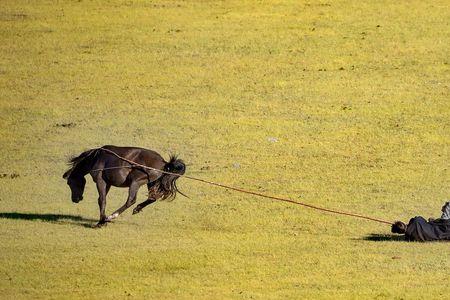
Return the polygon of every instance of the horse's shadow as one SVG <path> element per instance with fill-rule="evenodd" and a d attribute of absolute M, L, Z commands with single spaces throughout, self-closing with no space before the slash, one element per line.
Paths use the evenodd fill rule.
<path fill-rule="evenodd" d="M 403 235 L 383 234 L 374 234 L 372 233 L 362 238 L 362 240 L 371 241 L 381 242 L 385 241 L 404 242 L 405 242 L 405 238 Z"/>
<path fill-rule="evenodd" d="M 9 212 L 0 212 L 0 219 L 28 220 L 29 221 L 40 221 L 58 224 L 67 225 L 76 225 L 84 227 L 88 227 L 91 228 L 96 222 L 96 220 L 82 217 L 77 215 L 55 214 L 43 214 L 31 213 Z"/>

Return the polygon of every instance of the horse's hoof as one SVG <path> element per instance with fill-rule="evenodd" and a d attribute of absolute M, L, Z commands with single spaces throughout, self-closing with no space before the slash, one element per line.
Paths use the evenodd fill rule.
<path fill-rule="evenodd" d="M 133 209 L 133 214 L 132 212 L 133 215 L 138 213 L 141 212 L 141 209 L 140 209 L 136 207 L 136 208 Z"/>
<path fill-rule="evenodd" d="M 120 215 L 117 213 L 115 213 L 109 216 L 105 219 L 105 222 L 110 222 L 114 219 L 118 217 Z"/>
<path fill-rule="evenodd" d="M 92 227 L 94 228 L 100 228 L 106 226 L 107 226 L 107 222 L 103 221 L 102 222 L 98 222 L 97 224 Z"/>

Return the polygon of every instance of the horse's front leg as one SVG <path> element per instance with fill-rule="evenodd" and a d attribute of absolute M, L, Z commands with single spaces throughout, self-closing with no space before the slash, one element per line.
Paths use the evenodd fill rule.
<path fill-rule="evenodd" d="M 130 185 L 130 186 L 127 200 L 123 206 L 122 206 L 105 219 L 107 220 L 105 221 L 109 222 L 116 218 L 124 211 L 131 206 L 136 202 L 136 199 L 137 193 L 140 187 L 140 184 L 136 181 Z"/>
<path fill-rule="evenodd" d="M 111 185 L 107 184 L 103 179 L 99 178 L 96 182 L 97 187 L 99 195 L 98 201 L 100 214 L 99 223 L 98 221 L 97 227 L 100 227 L 106 223 L 106 216 L 105 212 L 106 204 L 106 196 L 111 186 Z"/>

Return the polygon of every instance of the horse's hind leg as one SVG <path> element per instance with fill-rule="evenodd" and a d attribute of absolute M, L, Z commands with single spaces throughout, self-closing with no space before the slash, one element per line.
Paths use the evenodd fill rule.
<path fill-rule="evenodd" d="M 142 211 L 142 209 L 146 207 L 146 206 L 151 204 L 155 202 L 157 200 L 153 198 L 150 198 L 145 201 L 139 204 L 134 208 L 133 213 L 134 214 L 136 214 Z"/>
<path fill-rule="evenodd" d="M 148 199 L 139 204 L 134 208 L 133 213 L 134 214 L 136 214 L 142 211 L 142 209 L 151 204 L 155 202 L 157 198 L 159 198 L 157 191 L 157 187 L 156 186 L 157 182 L 155 181 L 151 182 L 149 182 L 147 183 L 148 193 Z"/>
<path fill-rule="evenodd" d="M 137 182 L 133 182 L 130 186 L 127 200 L 123 206 L 122 206 L 114 212 L 109 216 L 106 219 L 107 222 L 111 221 L 116 218 L 124 211 L 131 206 L 136 202 L 136 197 L 140 186 Z"/>

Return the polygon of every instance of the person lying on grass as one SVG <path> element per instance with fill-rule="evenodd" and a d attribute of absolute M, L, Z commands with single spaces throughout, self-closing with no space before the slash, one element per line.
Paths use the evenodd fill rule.
<path fill-rule="evenodd" d="M 396 221 L 392 226 L 391 231 L 394 233 L 405 234 L 405 239 L 409 241 L 418 241 L 422 242 L 429 241 L 443 241 L 445 240 L 450 241 L 450 202 L 446 202 L 442 208 L 442 214 L 441 218 L 437 219 L 432 219 L 430 218 L 428 222 L 421 216 L 417 216 L 413 218 L 409 221 L 408 225 L 400 221 Z"/>

